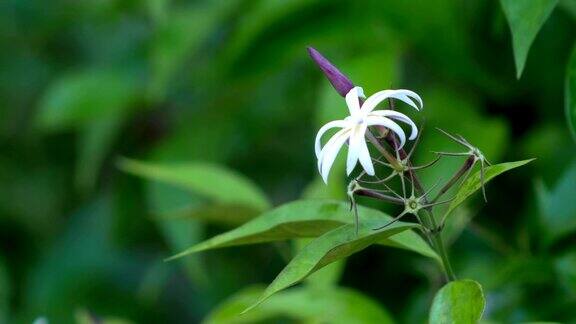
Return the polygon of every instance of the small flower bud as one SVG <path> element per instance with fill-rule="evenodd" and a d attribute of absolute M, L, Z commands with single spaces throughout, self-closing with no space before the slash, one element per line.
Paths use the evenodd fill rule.
<path fill-rule="evenodd" d="M 343 97 L 354 87 L 352 81 L 341 72 L 314 48 L 308 47 L 307 49 L 309 54 L 313 60 L 317 63 L 320 68 L 324 73 L 332 85 L 339 94 Z"/>

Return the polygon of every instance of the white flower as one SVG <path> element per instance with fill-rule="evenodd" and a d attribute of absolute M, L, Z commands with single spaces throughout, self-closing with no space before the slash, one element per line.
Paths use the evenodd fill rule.
<path fill-rule="evenodd" d="M 347 171 L 348 175 L 352 172 L 358 160 L 368 175 L 374 175 L 374 169 L 365 138 L 366 132 L 369 126 L 384 126 L 397 135 L 400 141 L 400 148 L 405 144 L 406 138 L 404 131 L 394 120 L 403 122 L 411 126 L 411 133 L 409 140 L 415 139 L 418 131 L 416 125 L 408 116 L 393 110 L 374 110 L 379 103 L 390 98 L 396 99 L 404 102 L 418 110 L 424 107 L 420 97 L 414 92 L 405 89 L 380 91 L 370 96 L 360 107 L 360 98 L 365 98 L 362 87 L 355 87 L 346 94 L 346 102 L 351 115 L 342 120 L 332 121 L 321 127 L 317 134 L 315 142 L 315 152 L 318 159 L 318 167 L 323 180 L 327 182 L 329 172 L 341 147 L 348 141 Z M 326 131 L 335 127 L 342 128 L 331 137 L 321 149 L 321 138 Z"/>

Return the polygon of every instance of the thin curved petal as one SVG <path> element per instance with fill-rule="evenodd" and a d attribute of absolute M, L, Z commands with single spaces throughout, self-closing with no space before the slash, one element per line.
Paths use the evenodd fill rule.
<path fill-rule="evenodd" d="M 367 122 L 369 126 L 379 125 L 387 128 L 397 134 L 400 140 L 400 145 L 398 149 L 402 148 L 404 146 L 406 139 L 405 134 L 401 127 L 393 121 L 385 117 L 377 116 L 370 116 L 367 118 Z"/>
<path fill-rule="evenodd" d="M 334 143 L 338 141 L 343 137 L 345 138 L 344 142 L 349 139 L 351 129 L 349 128 L 344 128 L 335 133 L 328 141 L 324 146 L 321 151 L 318 158 L 318 165 L 320 169 L 320 167 L 324 160 L 324 157 L 327 151 L 332 147 Z"/>
<path fill-rule="evenodd" d="M 415 99 L 418 103 L 420 107 L 419 107 L 415 105 L 410 105 L 413 107 L 417 110 L 423 109 L 423 102 L 420 96 L 416 93 L 410 90 L 405 89 L 401 89 L 397 90 L 393 90 L 398 92 L 396 93 L 397 97 L 393 97 L 395 98 L 403 101 L 409 104 L 414 101 L 409 98 L 411 98 Z"/>
<path fill-rule="evenodd" d="M 357 86 L 357 87 L 352 88 L 346 95 L 345 99 L 350 113 L 350 115 L 352 115 L 356 113 L 360 110 L 360 105 L 359 98 L 363 98 L 364 96 L 363 90 L 362 88 Z"/>
<path fill-rule="evenodd" d="M 325 183 L 327 183 L 329 173 L 339 151 L 349 137 L 350 129 L 343 129 L 334 135 L 328 142 L 324 147 L 320 153 L 318 166 L 322 177 Z"/>
<path fill-rule="evenodd" d="M 409 140 L 413 140 L 417 137 L 418 131 L 417 127 L 415 124 L 409 117 L 402 113 L 396 111 L 390 110 L 377 110 L 379 111 L 374 111 L 369 114 L 372 116 L 380 116 L 401 121 L 411 126 L 411 134 L 409 138 Z"/>
<path fill-rule="evenodd" d="M 378 104 L 387 99 L 392 98 L 402 101 L 411 106 L 417 110 L 423 109 L 423 103 L 421 99 L 415 92 L 408 90 L 402 89 L 397 90 L 383 90 L 376 93 L 369 97 L 365 102 L 362 107 L 366 112 L 370 112 L 375 109 Z M 419 103 L 421 107 L 418 106 L 410 97 L 414 98 Z"/>
<path fill-rule="evenodd" d="M 361 140 L 363 141 L 360 141 L 358 150 L 359 154 L 359 161 L 362 166 L 368 175 L 372 176 L 375 174 L 373 165 L 367 145 L 365 139 Z"/>
<path fill-rule="evenodd" d="M 367 124 L 359 124 L 354 127 L 350 133 L 350 137 L 348 150 L 347 161 L 346 165 L 347 167 L 346 171 L 347 175 L 350 175 L 356 165 L 358 161 L 361 142 L 365 142 L 365 133 L 367 128 Z"/>
<path fill-rule="evenodd" d="M 343 128 L 347 126 L 348 124 L 349 123 L 343 120 L 336 120 L 338 121 L 333 121 L 329 122 L 323 126 L 321 127 L 316 136 L 315 143 L 315 154 L 318 159 L 321 151 L 321 138 L 324 134 L 327 131 L 332 128 L 338 127 Z"/>

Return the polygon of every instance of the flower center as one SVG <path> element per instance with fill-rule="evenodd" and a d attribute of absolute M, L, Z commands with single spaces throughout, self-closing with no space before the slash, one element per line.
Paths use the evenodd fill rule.
<path fill-rule="evenodd" d="M 349 116 L 345 119 L 347 119 L 352 123 L 359 125 L 365 123 L 365 116 L 361 115 L 351 115 L 353 116 Z"/>

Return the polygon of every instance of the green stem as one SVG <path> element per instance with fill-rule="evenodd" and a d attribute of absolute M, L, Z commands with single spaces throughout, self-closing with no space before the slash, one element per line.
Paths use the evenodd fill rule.
<path fill-rule="evenodd" d="M 421 219 L 424 226 L 427 230 L 426 235 L 432 247 L 441 258 L 442 265 L 447 282 L 457 279 L 451 266 L 447 251 L 442 238 L 441 233 L 432 212 L 432 206 L 424 210 L 424 217 L 418 217 Z M 413 185 L 418 193 L 422 195 L 426 192 L 425 191 L 419 178 L 413 170 L 409 168 L 408 172 Z M 386 137 L 386 141 L 394 148 L 399 147 L 396 138 L 390 134 L 391 135 Z M 408 156 L 404 149 L 400 149 L 399 154 L 401 159 L 406 159 Z M 407 165 L 412 166 L 411 161 L 407 161 Z M 428 203 L 426 197 L 424 197 L 425 203 Z"/>
<path fill-rule="evenodd" d="M 436 251 L 439 255 L 442 261 L 443 266 L 446 278 L 448 282 L 456 280 L 456 277 L 451 266 L 447 251 L 444 244 L 440 231 L 436 231 L 432 236 L 432 240 L 434 243 Z"/>
<path fill-rule="evenodd" d="M 438 228 L 436 221 L 431 211 L 429 209 L 422 218 L 425 224 L 425 227 L 429 229 L 427 233 L 428 238 L 432 247 L 437 253 L 441 259 L 442 265 L 446 279 L 448 282 L 456 280 L 456 277 L 453 271 L 448 255 L 447 250 L 444 244 L 441 232 Z"/>

